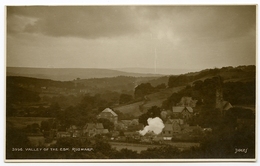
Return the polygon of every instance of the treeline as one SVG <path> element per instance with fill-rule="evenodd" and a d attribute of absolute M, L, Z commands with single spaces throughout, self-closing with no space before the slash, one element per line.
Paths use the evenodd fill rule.
<path fill-rule="evenodd" d="M 257 68 L 253 65 L 249 65 L 251 66 L 239 66 L 234 68 L 230 66 L 231 67 L 224 67 L 220 69 L 216 68 L 203 70 L 197 73 L 192 73 L 184 74 L 176 76 L 171 76 L 169 77 L 168 86 L 170 88 L 183 85 L 189 85 L 190 83 L 199 79 L 202 79 L 206 77 L 213 77 L 218 75 L 222 77 L 225 80 L 233 80 L 246 82 L 255 80 L 256 72 L 255 68 Z"/>
<path fill-rule="evenodd" d="M 64 110 L 58 110 L 56 118 L 60 121 L 61 126 L 68 127 L 71 125 L 76 125 L 81 126 L 85 125 L 86 122 L 91 122 L 95 121 L 97 115 L 102 111 L 109 106 L 109 103 L 105 100 L 101 99 L 99 95 L 92 96 L 90 95 L 85 95 L 82 99 L 77 105 L 68 107 Z"/>
<path fill-rule="evenodd" d="M 50 87 L 67 88 L 72 88 L 74 87 L 74 83 L 71 81 L 55 81 L 47 79 L 32 78 L 28 77 L 11 76 L 7 76 L 6 83 L 7 81 L 7 85 L 11 85 L 9 84 L 15 85 L 19 85 L 23 87 L 30 88 L 28 87 L 32 86 L 39 89 L 42 87 Z"/>
<path fill-rule="evenodd" d="M 32 102 L 36 102 L 40 101 L 40 98 L 38 93 L 19 87 L 15 85 L 9 84 L 7 84 L 6 87 L 6 116 L 13 116 L 17 111 L 15 107 L 14 108 L 15 104 L 24 103 Z"/>
<path fill-rule="evenodd" d="M 215 106 L 216 96 L 216 90 L 219 89 L 223 91 L 223 98 L 225 101 L 229 101 L 232 105 L 255 105 L 255 92 L 256 90 L 255 81 L 249 82 L 223 82 L 223 81 L 222 77 L 218 76 L 214 77 L 203 80 L 205 81 L 200 80 L 196 81 L 191 85 L 187 85 L 186 88 L 178 92 L 174 93 L 168 98 L 163 102 L 162 107 L 164 109 L 169 109 L 173 106 L 177 106 L 175 105 L 180 101 L 182 97 L 187 96 L 191 97 L 194 99 L 198 100 L 197 105 L 204 104 L 213 107 Z"/>
<path fill-rule="evenodd" d="M 40 87 L 45 85 L 51 85 L 47 83 L 50 82 L 55 83 L 56 81 L 37 79 L 32 78 L 16 77 L 7 77 L 6 100 L 6 112 L 7 116 L 15 116 L 38 117 L 56 117 L 59 115 L 56 113 L 62 110 L 64 112 L 61 114 L 67 114 L 71 111 L 82 109 L 86 109 L 85 107 L 81 107 L 81 105 L 87 106 L 86 105 L 87 102 L 91 108 L 86 112 L 94 112 L 91 110 L 96 109 L 95 116 L 104 108 L 108 107 L 112 107 L 119 104 L 127 104 L 135 101 L 133 95 L 127 92 L 105 91 L 101 93 L 97 93 L 93 95 L 89 94 L 69 95 L 60 95 L 62 94 L 52 96 L 45 95 L 40 97 L 40 92 L 34 91 L 36 89 L 30 89 L 31 85 L 36 85 Z M 87 114 L 78 114 L 79 111 L 74 111 L 76 112 L 75 116 L 80 117 Z M 129 118 L 127 114 L 124 118 Z M 58 86 L 60 84 L 54 84 Z"/>
<path fill-rule="evenodd" d="M 6 97 L 7 103 L 12 102 L 14 104 L 18 102 L 38 102 L 40 100 L 39 93 L 28 90 L 11 84 L 7 84 L 6 87 Z"/>
<path fill-rule="evenodd" d="M 161 84 L 162 82 L 166 82 L 166 78 L 162 79 L 155 77 L 136 77 L 124 76 L 120 76 L 109 78 L 102 78 L 82 79 L 78 78 L 73 80 L 74 81 L 57 81 L 46 79 L 42 79 L 26 77 L 14 76 L 7 76 L 7 84 L 10 84 L 22 87 L 26 89 L 30 89 L 34 91 L 40 92 L 44 89 L 52 91 L 52 88 L 56 88 L 60 90 L 73 90 L 71 89 L 78 90 L 87 90 L 89 94 L 90 93 L 94 94 L 99 93 L 101 93 L 105 91 L 124 92 L 133 92 L 135 86 L 139 84 L 147 82 L 152 81 L 152 84 L 157 85 Z"/>
<path fill-rule="evenodd" d="M 254 81 L 250 82 L 227 82 L 223 84 L 223 93 L 224 99 L 235 105 L 255 105 L 256 99 L 256 82 Z"/>
<path fill-rule="evenodd" d="M 154 87 L 155 86 L 153 86 L 149 83 L 143 83 L 139 85 L 135 88 L 134 95 L 136 100 L 137 99 L 143 99 L 146 95 L 151 94 L 157 92 L 162 89 L 165 89 L 166 87 L 167 86 L 163 83 Z"/>

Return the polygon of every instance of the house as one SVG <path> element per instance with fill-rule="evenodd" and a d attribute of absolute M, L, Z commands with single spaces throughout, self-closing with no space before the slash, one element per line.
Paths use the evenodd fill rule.
<path fill-rule="evenodd" d="M 127 130 L 131 123 L 131 121 L 129 120 L 119 120 L 115 126 L 116 129 L 121 130 Z"/>
<path fill-rule="evenodd" d="M 219 110 L 221 113 L 221 115 L 224 115 L 226 111 L 233 107 L 228 101 L 224 101 L 223 96 L 223 92 L 222 88 L 217 88 L 216 91 L 216 97 L 215 108 Z"/>
<path fill-rule="evenodd" d="M 127 130 L 128 128 L 129 127 L 124 124 L 126 123 L 123 123 L 120 119 L 117 123 L 116 125 L 115 123 L 115 130 Z"/>
<path fill-rule="evenodd" d="M 183 125 L 184 123 L 183 119 L 170 119 L 170 120 L 172 124 L 177 123 L 175 124 Z"/>
<path fill-rule="evenodd" d="M 118 132 L 120 131 L 112 131 L 111 133 L 112 137 L 118 137 L 120 133 Z"/>
<path fill-rule="evenodd" d="M 130 120 L 121 120 L 121 122 L 125 124 L 127 127 L 131 126 L 135 126 L 139 125 L 139 120 L 137 119 L 134 119 Z"/>
<path fill-rule="evenodd" d="M 164 123 L 167 124 L 171 124 L 172 126 L 172 133 L 180 133 L 182 129 L 182 127 L 184 123 L 183 119 L 166 119 L 168 120 Z"/>
<path fill-rule="evenodd" d="M 116 123 L 118 124 L 115 124 L 115 129 L 118 130 L 126 130 L 135 131 L 143 129 L 143 124 L 139 124 L 139 120 L 137 119 L 134 119 L 130 120 L 120 120 Z"/>
<path fill-rule="evenodd" d="M 132 120 L 121 120 L 122 123 L 127 127 L 128 127 L 132 124 Z"/>
<path fill-rule="evenodd" d="M 212 128 L 203 128 L 203 132 L 207 133 L 211 133 L 212 132 Z"/>
<path fill-rule="evenodd" d="M 190 126 L 187 124 L 185 125 L 183 125 L 182 132 L 182 133 L 197 134 L 202 133 L 203 129 L 199 126 Z"/>
<path fill-rule="evenodd" d="M 71 137 L 71 133 L 67 132 L 62 132 L 64 131 L 60 132 L 57 132 L 57 138 Z"/>
<path fill-rule="evenodd" d="M 233 107 L 234 106 L 230 105 L 232 104 L 227 101 L 223 101 L 219 102 L 216 108 L 221 110 L 223 114 L 224 112 L 225 114 L 225 110 L 226 111 Z"/>
<path fill-rule="evenodd" d="M 108 129 L 104 129 L 103 124 L 101 123 L 87 123 L 83 128 L 83 135 L 85 135 L 91 137 L 92 137 L 99 134 L 105 134 L 109 133 Z"/>
<path fill-rule="evenodd" d="M 139 120 L 137 119 L 132 119 L 131 125 L 136 126 L 134 125 L 139 125 Z"/>
<path fill-rule="evenodd" d="M 184 106 L 186 107 L 180 106 L 176 106 L 172 107 L 173 118 L 187 119 L 191 118 L 193 114 L 193 110 L 192 107 L 188 107 Z"/>
<path fill-rule="evenodd" d="M 180 133 L 182 129 L 181 127 L 183 124 L 183 120 L 181 119 L 173 119 L 172 126 L 172 132 L 175 133 Z"/>
<path fill-rule="evenodd" d="M 173 129 L 172 124 L 165 124 L 165 127 L 164 127 L 162 132 L 161 135 L 163 138 L 163 140 L 171 140 L 172 138 L 173 133 Z"/>
<path fill-rule="evenodd" d="M 99 114 L 97 116 L 98 119 L 102 118 L 107 119 L 111 122 L 115 124 L 117 124 L 118 120 L 118 116 L 112 109 L 108 108 L 107 108 L 104 110 Z"/>
<path fill-rule="evenodd" d="M 183 106 L 184 107 L 185 106 L 194 108 L 195 107 L 196 107 L 197 100 L 193 100 L 192 97 L 182 97 L 181 100 L 177 105 L 179 106 Z"/>
<path fill-rule="evenodd" d="M 67 132 L 71 133 L 71 136 L 74 137 L 81 137 L 82 135 L 82 129 L 74 125 L 73 125 L 69 127 L 67 131 Z"/>

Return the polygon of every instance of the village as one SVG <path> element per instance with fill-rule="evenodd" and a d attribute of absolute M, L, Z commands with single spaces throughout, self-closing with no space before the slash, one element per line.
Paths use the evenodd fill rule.
<path fill-rule="evenodd" d="M 195 147 L 199 147 L 214 135 L 218 134 L 221 127 L 227 130 L 222 130 L 227 136 L 231 133 L 240 133 L 246 131 L 253 132 L 254 126 L 254 117 L 255 111 L 242 106 L 238 104 L 233 96 L 226 93 L 228 84 L 221 83 L 220 77 L 214 77 L 203 80 L 199 80 L 192 82 L 191 86 L 182 86 L 182 84 L 176 84 L 176 79 L 174 82 L 176 87 L 171 87 L 169 78 L 169 87 L 163 86 L 153 86 L 149 83 L 142 83 L 134 89 L 134 98 L 131 94 L 105 92 L 107 93 L 92 95 L 88 94 L 72 96 L 54 97 L 43 96 L 60 93 L 49 87 L 45 89 L 53 90 L 49 92 L 44 91 L 45 88 L 41 86 L 41 95 L 36 102 L 20 102 L 13 106 L 12 117 L 8 117 L 8 126 L 20 129 L 29 141 L 31 147 L 36 147 L 55 148 L 60 142 L 64 141 L 70 143 L 80 140 L 100 141 L 109 145 L 119 151 L 123 149 L 127 149 L 140 153 L 151 148 L 168 146 L 172 146 L 182 150 L 188 150 Z M 156 119 L 162 122 L 150 126 L 149 121 Z M 87 143 L 80 148 L 88 147 L 91 144 Z M 27 87 L 22 84 L 18 84 L 20 88 Z M 241 88 L 241 84 L 235 84 L 235 87 Z M 32 101 L 38 96 L 32 95 Z M 228 100 L 232 101 L 233 105 Z"/>
<path fill-rule="evenodd" d="M 190 97 L 182 97 L 180 102 L 170 110 L 161 110 L 160 115 L 164 122 L 164 127 L 160 133 L 156 134 L 151 131 L 148 132 L 144 135 L 140 134 L 140 131 L 144 129 L 145 126 L 141 123 L 139 123 L 139 119 L 118 120 L 121 118 L 110 108 L 107 108 L 102 111 L 96 116 L 97 122 L 95 123 L 87 123 L 83 126 L 72 125 L 65 129 L 61 129 L 57 128 L 46 131 L 37 132 L 33 134 L 29 134 L 28 137 L 34 144 L 36 146 L 45 146 L 47 147 L 56 143 L 58 139 L 65 138 L 99 138 L 109 142 L 112 145 L 118 145 L 115 143 L 125 143 L 126 147 L 131 144 L 126 143 L 150 145 L 158 145 L 167 144 L 172 145 L 177 142 L 181 143 L 184 142 L 188 143 L 192 143 L 192 146 L 198 146 L 201 139 L 212 132 L 212 128 L 203 128 L 198 125 L 194 125 L 190 122 L 192 118 L 198 114 L 198 108 L 196 108 L 196 104 L 199 100 L 195 100 Z M 225 111 L 233 107 L 229 102 L 223 100 L 222 93 L 217 91 L 216 94 L 216 108 L 222 111 Z M 34 137 L 42 137 L 42 139 L 36 139 L 39 141 L 35 141 Z M 108 122 L 110 122 L 110 126 L 108 126 Z M 182 148 L 183 146 L 178 147 Z"/>
<path fill-rule="evenodd" d="M 160 88 L 147 83 L 142 83 L 134 89 L 134 97 L 128 94 L 123 93 L 119 94 L 107 92 L 103 94 L 97 94 L 93 95 L 87 94 L 75 96 L 57 97 L 48 97 L 52 102 L 45 100 L 46 96 L 38 96 L 32 93 L 30 97 L 31 102 L 27 102 L 20 98 L 21 102 L 17 102 L 9 108 L 7 123 L 7 128 L 14 133 L 20 134 L 20 138 L 23 138 L 28 141 L 24 148 L 47 148 L 51 149 L 60 148 L 69 148 L 70 152 L 74 148 L 84 148 L 97 150 L 103 153 L 107 150 L 97 148 L 99 145 L 111 150 L 113 155 L 124 154 L 126 149 L 133 153 L 149 156 L 148 151 L 154 148 L 158 149 L 167 148 L 171 150 L 177 149 L 183 156 L 188 151 L 192 154 L 194 150 L 203 156 L 204 149 L 221 147 L 219 140 L 223 138 L 227 140 L 225 144 L 229 144 L 235 147 L 240 144 L 244 137 L 254 140 L 250 136 L 254 133 L 255 115 L 255 110 L 248 105 L 241 105 L 241 101 L 248 102 L 251 98 L 237 100 L 241 96 L 235 97 L 230 92 L 234 87 L 242 89 L 252 84 L 246 83 L 220 83 L 220 77 L 206 78 L 208 79 L 195 81 L 190 85 L 182 86 L 175 80 L 172 88 L 169 80 L 169 87 Z M 17 94 L 22 85 L 18 84 Z M 234 142 L 231 138 L 238 138 Z M 10 136 L 10 141 L 14 138 Z M 253 153 L 252 148 L 249 153 Z M 10 83 L 11 86 L 15 81 Z"/>

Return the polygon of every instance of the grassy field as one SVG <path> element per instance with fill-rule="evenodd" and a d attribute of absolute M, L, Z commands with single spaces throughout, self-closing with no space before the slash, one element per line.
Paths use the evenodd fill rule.
<path fill-rule="evenodd" d="M 167 99 L 168 97 L 172 95 L 172 93 L 177 92 L 184 88 L 185 88 L 185 86 L 181 86 L 179 87 L 171 88 L 162 90 L 159 92 L 151 94 L 146 96 L 147 100 L 148 101 L 143 101 L 130 104 L 126 105 L 124 105 L 113 108 L 114 109 L 126 114 L 130 114 L 136 117 L 140 116 L 143 113 L 147 111 L 147 109 L 151 108 L 152 106 L 156 106 L 161 107 L 163 101 Z M 142 107 L 142 109 L 139 108 Z"/>
<path fill-rule="evenodd" d="M 51 118 L 39 117 L 9 117 L 6 119 L 6 123 L 13 126 L 14 127 L 20 129 L 26 127 L 26 126 L 34 123 L 38 123 L 40 125 L 43 120 L 47 120 Z"/>
<path fill-rule="evenodd" d="M 112 109 L 117 110 L 125 114 L 130 114 L 137 117 L 138 116 L 142 114 L 141 110 L 139 109 L 139 105 L 140 107 L 143 103 L 142 101 L 140 102 L 138 102 L 126 105 L 120 106 L 119 106 Z"/>
<path fill-rule="evenodd" d="M 120 150 L 125 148 L 130 150 L 137 151 L 139 153 L 144 150 L 147 150 L 149 148 L 158 147 L 161 145 L 149 145 L 141 144 L 125 143 L 114 142 L 110 142 L 108 143 L 112 146 L 110 147 L 117 149 L 115 150 Z"/>
<path fill-rule="evenodd" d="M 177 92 L 185 88 L 185 86 L 181 86 L 177 87 L 164 89 L 159 92 L 148 95 L 147 96 L 148 99 L 152 101 L 161 99 L 165 99 L 172 95 L 172 93 Z"/>
<path fill-rule="evenodd" d="M 155 145 L 143 144 L 131 143 L 115 142 L 109 142 L 110 145 L 117 150 L 120 150 L 125 148 L 130 150 L 137 151 L 139 153 L 144 150 L 147 150 L 149 148 L 159 147 L 163 145 Z M 199 143 L 187 142 L 170 142 L 166 144 L 168 144 L 176 147 L 180 149 L 181 150 L 188 149 L 192 147 L 199 147 L 200 145 Z"/>

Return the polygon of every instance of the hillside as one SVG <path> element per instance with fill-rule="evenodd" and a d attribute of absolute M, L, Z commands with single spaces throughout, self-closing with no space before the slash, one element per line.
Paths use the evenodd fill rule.
<path fill-rule="evenodd" d="M 133 103 L 128 105 L 118 106 L 113 109 L 123 112 L 122 113 L 132 114 L 136 116 L 140 115 L 148 109 L 153 106 L 156 106 L 161 107 L 162 103 L 170 96 L 173 94 L 171 93 L 177 92 L 184 88 L 188 85 L 192 85 L 195 81 L 201 80 L 203 81 L 209 78 L 211 78 L 215 76 L 220 76 L 223 80 L 223 82 L 255 82 L 256 72 L 255 66 L 251 66 L 226 67 L 224 67 L 220 69 L 206 69 L 199 72 L 196 72 L 184 74 L 176 76 L 162 77 L 149 81 L 152 84 L 154 81 L 159 80 L 165 80 L 164 81 L 168 79 L 170 81 L 167 81 L 169 87 L 166 89 L 162 90 L 159 92 L 151 94 L 145 96 L 145 100 L 143 102 Z"/>
<path fill-rule="evenodd" d="M 251 66 L 226 67 L 210 69 L 206 69 L 199 72 L 196 72 L 184 74 L 176 76 L 171 76 L 169 77 L 168 86 L 170 87 L 174 87 L 182 85 L 192 85 L 192 83 L 199 80 L 203 80 L 216 76 L 221 76 L 223 82 L 239 82 L 237 81 L 244 82 L 255 81 L 256 75 L 256 67 L 253 65 L 249 65 Z"/>
<path fill-rule="evenodd" d="M 194 72 L 180 75 L 156 77 L 158 76 L 142 77 L 138 77 L 122 76 L 101 78 L 83 79 L 78 78 L 71 81 L 57 81 L 49 79 L 44 79 L 24 77 L 10 76 L 7 77 L 7 90 L 9 90 L 7 96 L 14 91 L 17 92 L 17 89 L 28 94 L 29 91 L 36 92 L 41 96 L 39 97 L 48 96 L 52 100 L 51 96 L 57 96 L 61 95 L 68 99 L 70 95 L 77 96 L 88 93 L 91 94 L 104 94 L 103 99 L 110 102 L 113 101 L 115 106 L 112 108 L 123 113 L 131 114 L 135 116 L 139 116 L 143 112 L 155 105 L 160 107 L 165 100 L 174 93 L 184 88 L 188 85 L 192 85 L 195 81 L 202 80 L 202 81 L 215 76 L 221 76 L 221 77 L 225 83 L 231 82 L 255 82 L 256 70 L 255 66 L 239 66 L 237 67 L 224 67 L 220 69 L 206 69 L 199 72 Z M 152 93 L 145 94 L 144 100 L 129 104 L 119 105 L 117 103 L 121 94 L 125 93 L 133 95 L 136 86 L 137 86 L 143 83 L 150 83 L 154 87 L 161 84 L 169 85 L 166 89 L 157 90 Z M 230 94 L 228 98 L 232 98 L 232 94 Z M 229 85 L 233 87 L 233 84 Z"/>
<path fill-rule="evenodd" d="M 104 93 L 108 91 L 122 93 L 122 92 L 129 93 L 133 93 L 136 86 L 142 83 L 151 82 L 155 86 L 163 83 L 167 84 L 168 79 L 163 78 L 151 77 L 132 77 L 122 76 L 107 78 L 80 79 L 77 79 L 73 81 L 58 81 L 47 79 L 43 79 L 27 77 L 13 76 L 7 76 L 7 84 L 10 85 L 10 84 L 18 86 L 18 85 L 23 88 L 30 90 L 35 91 L 42 93 L 47 93 L 47 90 L 51 91 L 52 94 L 62 94 L 69 93 L 67 94 L 82 93 L 89 93 L 91 94 Z M 56 89 L 52 92 L 51 89 Z M 46 87 L 46 90 L 42 89 Z"/>
<path fill-rule="evenodd" d="M 158 77 L 162 75 L 156 74 L 149 74 L 131 73 L 114 70 L 108 69 L 102 69 L 82 68 L 34 68 L 14 67 L 7 67 L 7 76 L 18 76 L 29 77 L 45 79 L 49 79 L 59 81 L 71 81 L 78 78 L 83 79 L 97 78 L 112 77 L 123 76 L 142 77 Z"/>
<path fill-rule="evenodd" d="M 181 86 L 179 87 L 164 89 L 160 91 L 146 96 L 146 100 L 140 102 L 140 101 L 138 102 L 125 105 L 117 106 L 113 108 L 113 109 L 121 112 L 125 114 L 130 114 L 136 117 L 140 116 L 143 113 L 147 111 L 150 107 L 155 106 L 161 107 L 163 101 L 171 95 L 172 93 L 177 92 L 184 88 L 185 88 L 185 86 Z"/>

